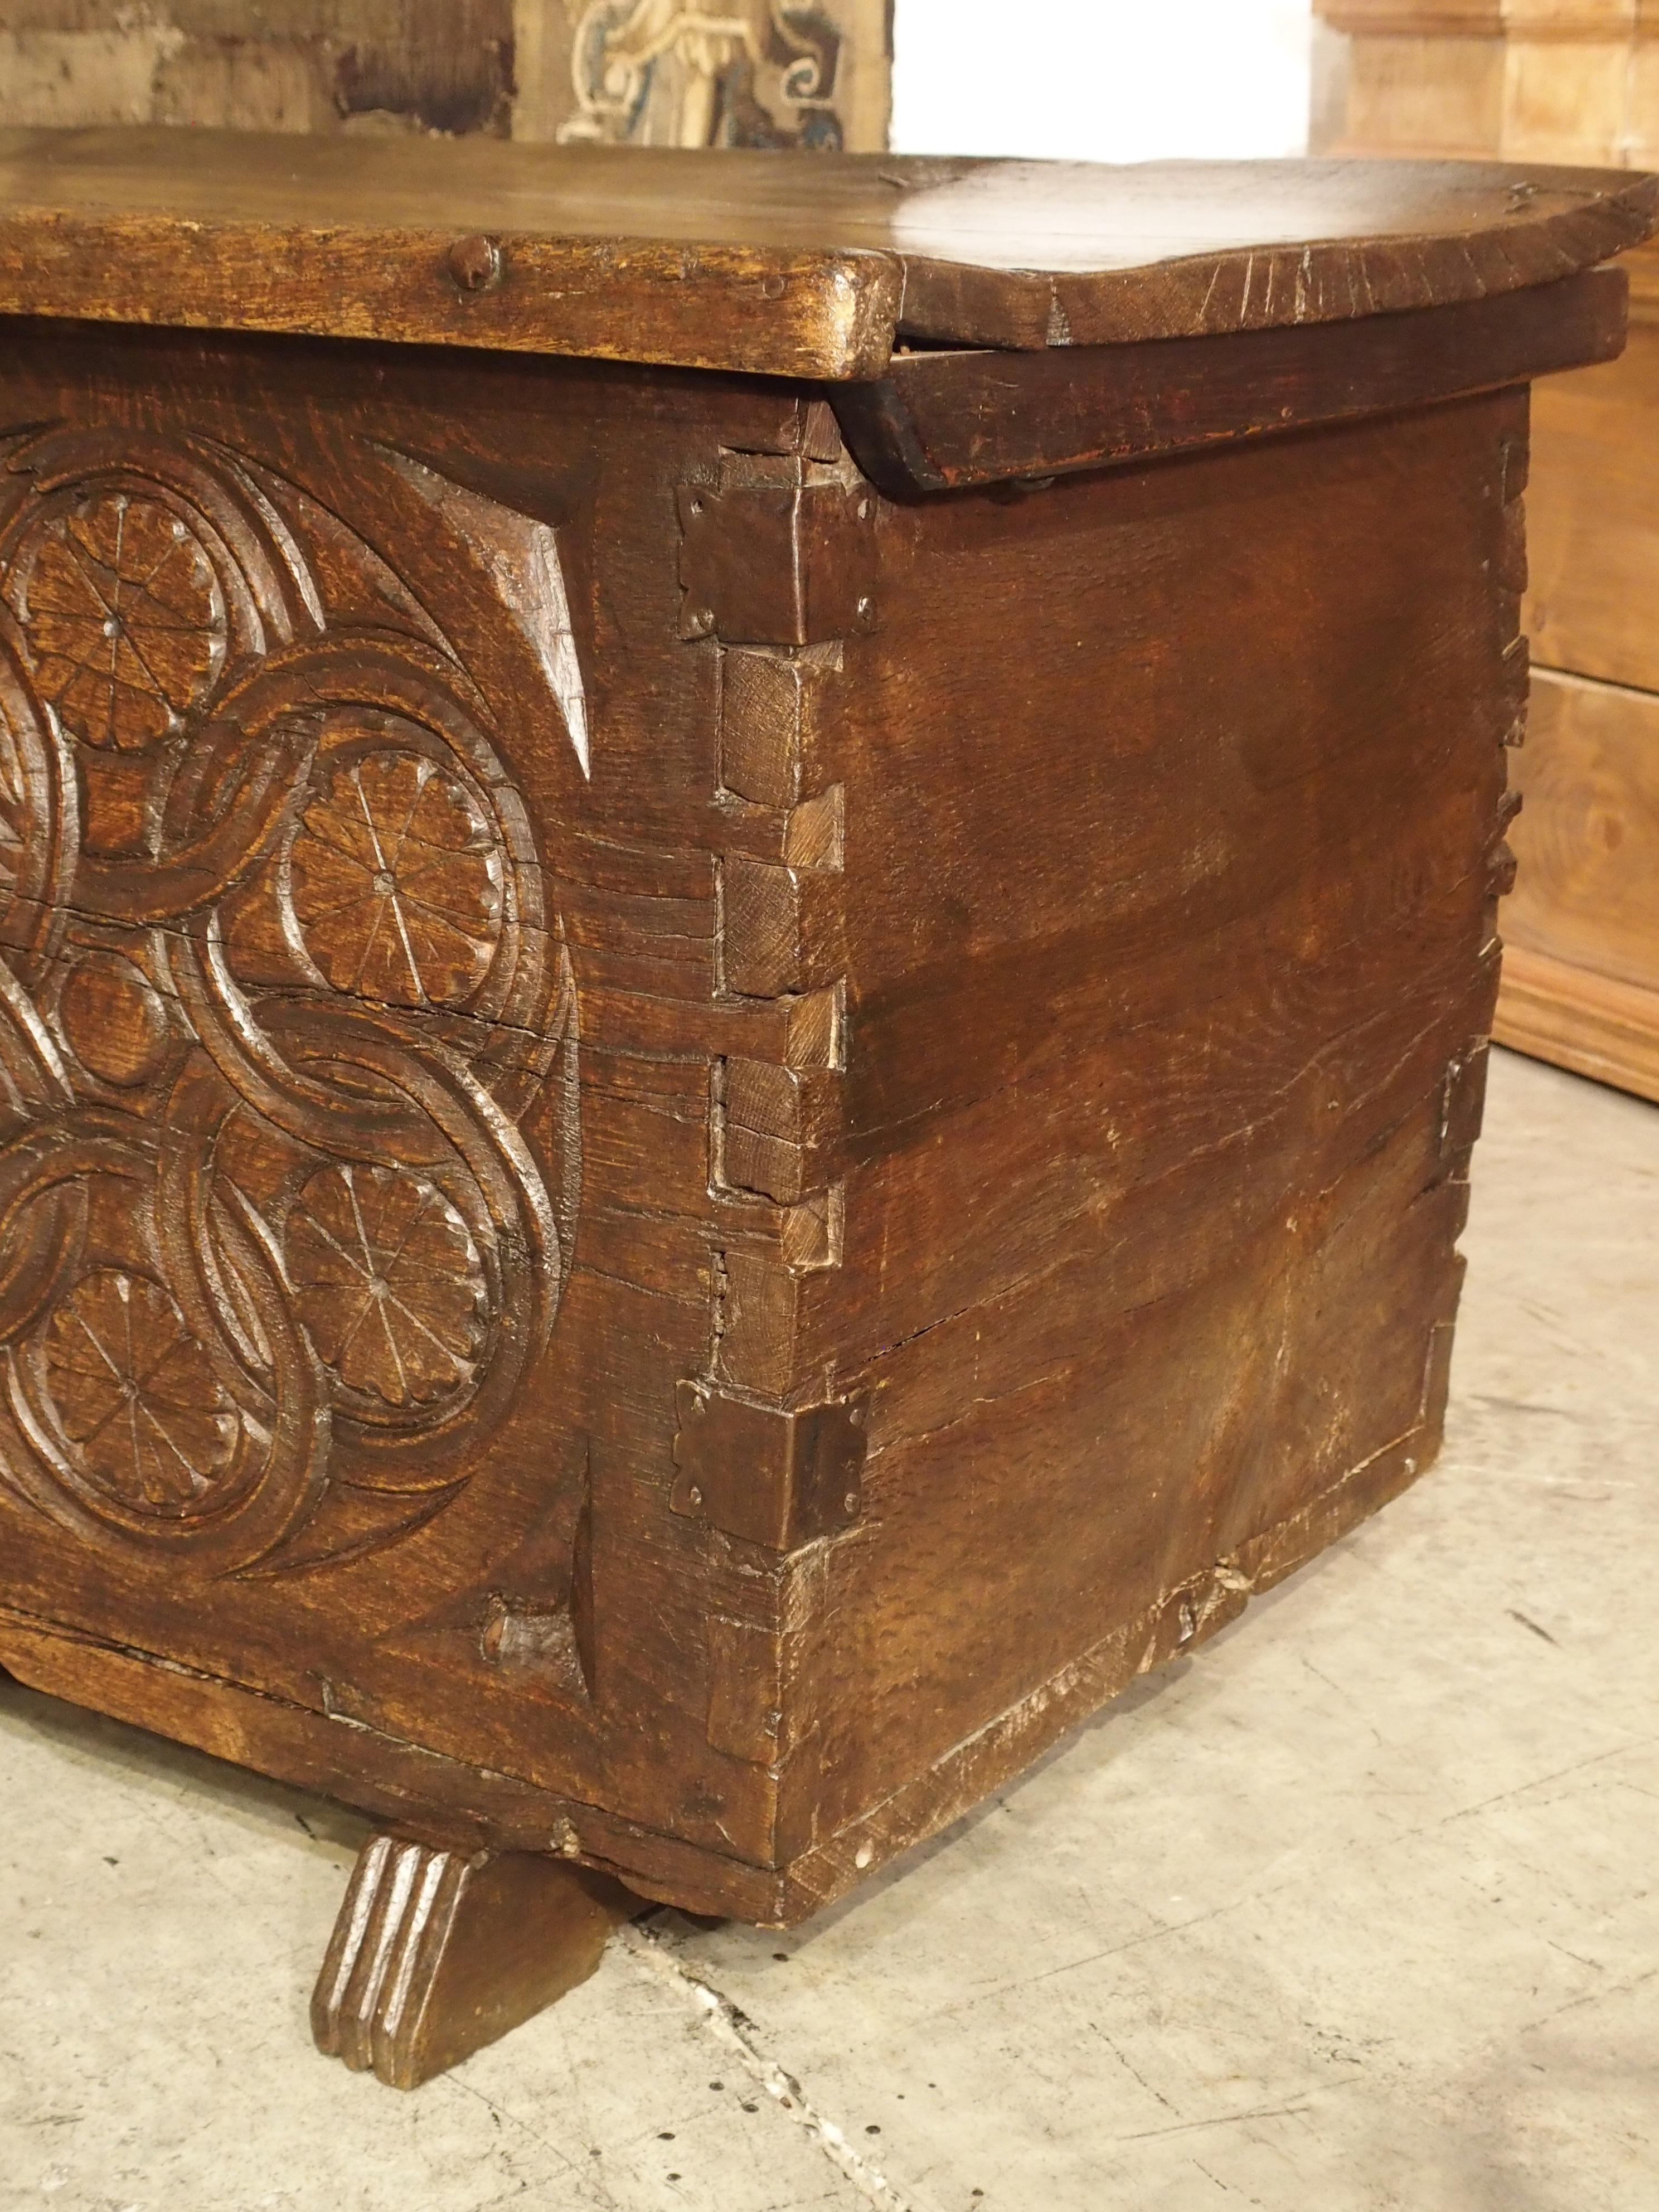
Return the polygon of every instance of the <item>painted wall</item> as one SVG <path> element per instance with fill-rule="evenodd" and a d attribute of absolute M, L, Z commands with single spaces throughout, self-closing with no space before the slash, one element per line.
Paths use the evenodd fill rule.
<path fill-rule="evenodd" d="M 843 143 L 856 150 L 882 149 L 887 125 L 886 0 L 0 0 L 0 124 L 80 126 L 130 123 L 188 125 L 300 132 L 489 134 L 527 138 L 629 139 L 659 144 Z"/>
<path fill-rule="evenodd" d="M 1214 158 L 1299 155 L 1307 150 L 1311 32 L 1310 0 L 896 0 L 893 147 L 904 152 L 992 154 L 1122 161 L 1182 156 Z"/>

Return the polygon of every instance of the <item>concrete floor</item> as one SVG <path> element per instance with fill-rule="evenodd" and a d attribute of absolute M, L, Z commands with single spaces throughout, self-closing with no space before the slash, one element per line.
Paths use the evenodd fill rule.
<path fill-rule="evenodd" d="M 1283 2212 L 1644 2212 L 1659 2201 L 1659 1624 L 1651 1589 L 1659 1536 L 1659 1109 L 1501 1054 L 1480 1152 L 1449 1450 L 1419 1489 L 1261 1602 L 1198 1658 L 1142 1685 L 1009 1791 L 808 1930 L 787 1938 L 659 1917 L 617 1942 L 586 1988 L 451 2077 L 404 2097 L 312 2055 L 305 2002 L 361 1826 L 336 1809 L 19 1689 L 1 1685 L 0 2205 L 64 2212 L 1204 2212 L 1228 2203 Z"/>

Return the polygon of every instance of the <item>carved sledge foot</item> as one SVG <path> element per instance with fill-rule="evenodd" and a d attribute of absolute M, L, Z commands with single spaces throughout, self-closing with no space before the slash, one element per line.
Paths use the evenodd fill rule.
<path fill-rule="evenodd" d="M 312 2027 L 319 2050 L 394 2087 L 413 2088 L 487 2045 L 586 1979 L 595 1971 L 610 1933 L 641 1907 L 619 1884 L 578 1866 L 529 1853 L 481 1851 L 467 1856 L 380 1834 L 365 1844 L 351 1877 L 311 2003 Z"/>

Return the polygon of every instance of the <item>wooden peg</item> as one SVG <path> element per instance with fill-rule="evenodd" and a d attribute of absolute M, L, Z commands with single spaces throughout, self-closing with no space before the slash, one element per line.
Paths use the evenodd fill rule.
<path fill-rule="evenodd" d="M 394 2087 L 412 2089 L 490 2044 L 590 1977 L 613 1929 L 640 1910 L 638 1901 L 616 1881 L 568 1862 L 525 1852 L 483 1850 L 469 1856 L 381 1834 L 365 1844 L 350 1879 L 311 2003 L 312 2028 L 319 2049 Z"/>

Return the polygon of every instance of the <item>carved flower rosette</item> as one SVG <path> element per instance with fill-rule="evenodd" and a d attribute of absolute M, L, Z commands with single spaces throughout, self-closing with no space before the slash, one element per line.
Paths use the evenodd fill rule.
<path fill-rule="evenodd" d="M 431 1515 L 457 1491 L 468 1434 L 496 1425 L 550 1331 L 563 1279 L 578 1176 L 574 994 L 561 929 L 547 913 L 528 814 L 491 735 L 483 697 L 455 653 L 374 554 L 325 517 L 331 574 L 358 565 L 376 622 L 326 612 L 293 488 L 209 443 L 76 429 L 17 441 L 0 475 L 0 1481 L 80 1532 L 221 1573 L 295 1570 L 364 1549 Z"/>

